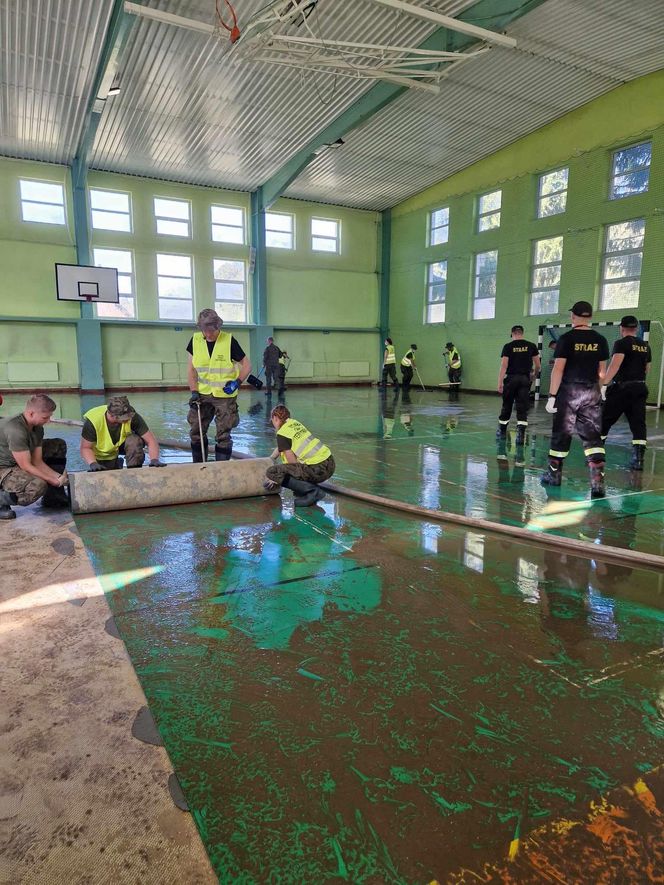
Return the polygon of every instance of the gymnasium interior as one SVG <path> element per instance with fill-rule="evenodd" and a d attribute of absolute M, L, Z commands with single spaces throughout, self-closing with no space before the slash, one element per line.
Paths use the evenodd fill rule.
<path fill-rule="evenodd" d="M 648 883 L 664 878 L 664 427 L 661 416 L 664 363 L 664 8 L 659 0 L 152 0 L 0 0 L 0 430 L 38 394 L 55 401 L 44 434 L 67 443 L 68 505 L 10 504 L 15 516 L 0 523 L 2 699 L 0 703 L 0 884 L 13 885 L 340 883 L 411 885 L 499 883 Z M 629 315 L 650 352 L 646 407 L 647 446 L 634 469 L 634 435 L 623 416 L 607 433 L 602 496 L 592 495 L 583 444 L 574 436 L 559 487 L 541 484 L 553 450 L 550 399 L 559 339 L 572 330 L 573 305 L 590 304 L 587 326 L 618 347 Z M 252 366 L 239 389 L 231 459 L 215 458 L 215 424 L 210 426 L 208 462 L 191 461 L 196 424 L 188 344 L 205 309 L 214 309 Z M 142 468 L 91 472 L 81 444 L 85 415 L 125 396 L 159 443 Z M 297 490 L 264 482 L 277 442 L 272 410 L 280 405 L 330 451 L 336 466 L 314 506 L 299 506 Z M 499 425 L 501 352 L 516 324 L 537 348 L 526 422 Z M 283 381 L 269 390 L 263 354 L 271 337 L 282 355 Z M 385 382 L 386 340 L 392 342 L 397 383 Z M 454 380 L 448 344 L 459 350 L 460 381 Z"/>

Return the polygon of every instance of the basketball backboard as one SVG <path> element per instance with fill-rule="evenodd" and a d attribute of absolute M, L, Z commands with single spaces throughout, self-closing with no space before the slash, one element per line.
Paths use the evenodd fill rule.
<path fill-rule="evenodd" d="M 55 263 L 57 300 L 74 301 L 93 303 L 119 303 L 118 276 L 117 268 L 109 268 Z"/>

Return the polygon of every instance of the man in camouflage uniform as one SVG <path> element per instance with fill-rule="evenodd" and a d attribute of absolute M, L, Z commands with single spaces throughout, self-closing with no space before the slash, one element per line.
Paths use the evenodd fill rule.
<path fill-rule="evenodd" d="M 23 413 L 0 422 L 0 520 L 10 520 L 17 516 L 10 505 L 16 504 L 27 506 L 42 498 L 43 506 L 67 506 L 68 498 L 64 487 L 68 484 L 66 468 L 66 442 L 61 439 L 44 439 L 43 427 L 50 421 L 57 404 L 45 394 L 36 394 L 28 400 Z"/>

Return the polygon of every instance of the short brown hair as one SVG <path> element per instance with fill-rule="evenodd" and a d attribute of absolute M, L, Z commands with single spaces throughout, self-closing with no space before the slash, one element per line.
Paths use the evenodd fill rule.
<path fill-rule="evenodd" d="M 291 417 L 291 413 L 285 405 L 279 404 L 272 409 L 270 418 L 276 418 L 283 422 L 287 421 Z"/>
<path fill-rule="evenodd" d="M 26 404 L 26 410 L 30 410 L 43 413 L 51 413 L 56 410 L 57 406 L 54 400 L 45 394 L 35 394 L 29 398 Z"/>

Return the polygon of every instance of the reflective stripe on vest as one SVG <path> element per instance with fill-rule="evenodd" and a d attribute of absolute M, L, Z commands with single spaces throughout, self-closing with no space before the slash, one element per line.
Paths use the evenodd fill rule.
<path fill-rule="evenodd" d="M 396 362 L 395 349 L 393 345 L 384 345 L 387 352 L 387 356 L 385 358 L 385 365 L 390 364 L 395 364 Z"/>
<path fill-rule="evenodd" d="M 290 439 L 292 443 L 292 450 L 299 462 L 313 466 L 324 461 L 331 455 L 330 449 L 312 435 L 304 425 L 293 419 L 289 419 L 278 429 L 277 434 Z M 287 463 L 286 455 L 282 451 L 280 454 L 282 462 Z"/>
<path fill-rule="evenodd" d="M 238 367 L 231 359 L 231 334 L 221 331 L 215 342 L 213 351 L 210 355 L 205 337 L 200 331 L 193 334 L 192 362 L 198 377 L 198 393 L 210 395 L 220 398 L 236 398 L 237 391 L 231 395 L 224 393 L 223 388 L 229 381 L 237 379 L 239 375 Z"/>
<path fill-rule="evenodd" d="M 109 461 L 117 458 L 120 447 L 131 433 L 131 420 L 120 424 L 120 433 L 117 444 L 113 442 L 106 419 L 107 405 L 91 408 L 83 417 L 89 420 L 95 429 L 97 438 L 93 446 L 96 461 Z"/>
<path fill-rule="evenodd" d="M 459 352 L 455 347 L 449 355 L 450 367 L 454 369 L 457 369 L 461 367 L 461 361 Z"/>
<path fill-rule="evenodd" d="M 412 365 L 412 361 L 413 351 L 409 350 L 401 360 L 401 366 L 407 367 Z"/>

